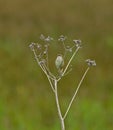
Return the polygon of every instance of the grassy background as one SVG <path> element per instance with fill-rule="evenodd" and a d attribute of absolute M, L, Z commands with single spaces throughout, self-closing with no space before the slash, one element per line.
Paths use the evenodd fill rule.
<path fill-rule="evenodd" d="M 29 50 L 28 46 L 32 41 L 37 42 L 41 33 L 52 36 L 55 38 L 62 34 L 67 36 L 71 39 L 81 39 L 84 44 L 83 49 L 79 52 L 79 56 L 72 62 L 73 66 L 73 71 L 59 83 L 59 97 L 61 100 L 62 110 L 64 113 L 75 88 L 86 66 L 84 62 L 85 59 L 90 58 L 95 59 L 97 63 L 97 67 L 90 70 L 78 94 L 78 96 L 72 107 L 66 120 L 66 124 L 67 130 L 113 130 L 113 59 L 113 0 L 97 0 L 93 1 L 89 0 L 9 0 L 0 0 L 0 130 L 56 130 L 60 129 L 58 118 L 56 112 L 56 108 L 54 98 L 48 82 L 45 76 L 37 65 L 30 50 Z M 53 57 L 50 58 L 50 62 L 54 63 L 55 47 L 51 53 Z"/>

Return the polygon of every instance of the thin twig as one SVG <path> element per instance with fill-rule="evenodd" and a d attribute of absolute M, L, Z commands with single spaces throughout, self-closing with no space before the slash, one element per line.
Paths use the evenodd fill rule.
<path fill-rule="evenodd" d="M 33 51 L 34 55 L 37 62 L 39 66 L 40 66 L 44 73 L 47 73 L 45 71 L 39 62 L 39 58 L 38 60 L 37 55 L 34 49 Z"/>
<path fill-rule="evenodd" d="M 48 69 L 45 63 L 44 65 L 49 74 L 49 77 L 54 80 L 55 79 L 57 78 L 50 72 L 49 67 Z"/>
<path fill-rule="evenodd" d="M 65 76 L 69 74 L 72 70 L 72 68 L 71 68 L 63 75 Z"/>
<path fill-rule="evenodd" d="M 68 113 L 73 102 L 76 96 L 81 85 L 87 73 L 90 68 L 91 67 L 88 67 L 82 77 L 80 81 L 74 94 L 72 98 L 66 111 L 64 115 L 63 119 L 65 119 Z"/>
<path fill-rule="evenodd" d="M 66 47 L 64 41 L 63 42 L 64 52 L 64 56 L 63 57 L 65 58 L 67 52 Z"/>
<path fill-rule="evenodd" d="M 66 64 L 66 68 L 65 68 L 63 73 L 62 76 L 64 76 L 65 72 L 66 72 L 72 60 L 78 51 L 79 49 L 79 47 L 77 47 L 77 48 L 70 59 L 67 65 Z"/>
<path fill-rule="evenodd" d="M 50 84 L 50 85 L 54 93 L 55 92 L 55 89 L 54 88 L 51 80 L 53 80 L 54 81 L 55 79 L 51 79 L 51 77 L 47 73 L 47 72 L 45 73 L 47 77 Z M 45 68 L 44 68 L 45 69 Z M 45 71 L 46 71 L 46 70 Z"/>
<path fill-rule="evenodd" d="M 34 49 L 33 52 L 36 60 L 38 64 L 41 68 L 44 73 L 45 73 L 47 77 L 51 87 L 54 93 L 54 91 L 55 91 L 51 80 L 49 75 L 48 75 L 46 70 L 44 66 L 40 64 L 38 58 L 37 59 L 37 55 Z"/>
<path fill-rule="evenodd" d="M 64 119 L 63 119 L 61 111 L 58 97 L 57 84 L 57 80 L 55 80 L 55 96 L 57 108 L 60 121 L 61 125 L 61 129 L 64 130 L 65 130 L 65 128 Z"/>

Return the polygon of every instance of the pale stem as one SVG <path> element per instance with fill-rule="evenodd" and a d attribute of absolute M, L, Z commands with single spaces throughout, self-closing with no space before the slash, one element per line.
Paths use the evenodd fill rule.
<path fill-rule="evenodd" d="M 39 63 L 39 59 L 38 61 L 37 55 L 34 49 L 33 51 L 34 55 L 37 62 L 39 66 L 40 66 L 44 73 L 45 73 L 45 71 L 41 65 Z"/>
<path fill-rule="evenodd" d="M 44 66 L 48 72 L 49 74 L 49 76 L 50 78 L 54 80 L 56 78 L 50 71 L 48 67 L 47 69 L 47 67 L 44 63 Z M 50 76 L 51 76 L 52 77 L 50 77 Z"/>
<path fill-rule="evenodd" d="M 52 88 L 53 92 L 55 91 L 51 80 L 49 75 L 47 73 L 45 68 L 40 64 L 39 63 L 39 59 L 38 61 L 37 55 L 34 49 L 33 52 L 36 60 L 38 64 L 46 75 L 50 84 L 51 88 Z"/>
<path fill-rule="evenodd" d="M 48 50 L 47 53 L 46 57 L 47 63 L 47 67 L 49 68 L 48 56 Z"/>
<path fill-rule="evenodd" d="M 68 68 L 72 60 L 76 54 L 79 49 L 79 47 L 77 47 L 77 48 L 70 59 L 65 69 L 64 70 L 63 74 L 62 75 L 63 77 Z"/>
<path fill-rule="evenodd" d="M 58 115 L 60 120 L 61 126 L 61 130 L 65 130 L 65 126 L 63 117 L 62 116 L 59 102 L 58 95 L 57 84 L 57 80 L 55 80 L 55 98 L 58 112 Z"/>
<path fill-rule="evenodd" d="M 63 42 L 63 46 L 65 51 L 64 52 L 64 59 L 66 55 L 67 50 L 66 52 L 66 47 L 64 41 Z"/>
<path fill-rule="evenodd" d="M 43 68 L 48 79 L 48 80 L 53 91 L 54 93 L 55 91 L 55 89 L 54 88 L 51 80 L 55 80 L 54 79 L 50 79 L 52 78 L 47 74 L 46 70 L 44 65 L 42 65 Z M 44 66 L 44 67 L 43 67 L 43 66 Z"/>
<path fill-rule="evenodd" d="M 91 67 L 88 67 L 82 77 L 80 81 L 74 94 L 70 102 L 65 114 L 64 115 L 63 119 L 65 119 L 68 113 L 73 102 L 76 96 L 81 85 L 87 73 L 90 68 Z"/>

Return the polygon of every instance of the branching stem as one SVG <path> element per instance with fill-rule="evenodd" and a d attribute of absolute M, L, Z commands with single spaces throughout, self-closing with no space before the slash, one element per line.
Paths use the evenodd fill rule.
<path fill-rule="evenodd" d="M 40 64 L 38 58 L 37 59 L 37 55 L 34 49 L 33 52 L 36 60 L 38 64 L 42 70 L 46 75 L 50 84 L 51 87 L 53 92 L 55 91 L 51 80 L 53 79 L 50 79 L 50 77 L 47 72 L 44 66 Z"/>
<path fill-rule="evenodd" d="M 77 47 L 77 48 L 70 59 L 67 65 L 66 64 L 66 68 L 65 68 L 63 73 L 62 76 L 64 76 L 65 72 L 66 72 L 72 60 L 78 51 L 79 49 L 79 47 Z"/>
<path fill-rule="evenodd" d="M 68 113 L 73 102 L 76 96 L 81 85 L 87 73 L 90 68 L 91 67 L 88 67 L 82 77 L 80 81 L 74 94 L 70 102 L 65 114 L 64 115 L 63 119 L 65 119 Z"/>
<path fill-rule="evenodd" d="M 46 50 L 44 51 L 43 56 L 41 52 L 40 55 L 37 56 L 37 54 L 34 47 L 35 43 L 32 43 L 30 46 L 30 47 L 32 50 L 34 54 L 34 56 L 38 64 L 47 77 L 48 81 L 49 81 L 51 88 L 55 96 L 55 98 L 58 114 L 61 126 L 61 130 L 65 130 L 65 123 L 64 121 L 70 109 L 70 107 L 71 107 L 74 100 L 75 99 L 79 89 L 84 79 L 90 68 L 90 67 L 87 68 L 82 77 L 74 93 L 74 94 L 71 99 L 64 115 L 64 117 L 62 114 L 59 101 L 58 92 L 58 83 L 61 79 L 61 78 L 69 73 L 72 69 L 68 70 L 69 67 L 71 62 L 77 53 L 80 48 L 80 41 L 76 40 L 74 40 L 76 44 L 76 45 L 75 45 L 71 48 L 69 49 L 73 49 L 75 46 L 77 47 L 76 49 L 70 58 L 67 64 L 62 73 L 59 77 L 57 77 L 53 74 L 50 72 L 48 60 L 48 46 L 46 46 Z M 93 61 L 89 59 L 85 62 L 87 62 L 88 66 L 96 66 L 96 65 L 95 61 Z M 64 51 L 65 49 L 64 55 L 64 59 L 66 54 L 68 47 L 67 49 L 63 40 Z M 43 58 L 44 54 L 46 54 L 46 58 Z M 50 40 L 50 37 L 49 37 L 47 38 L 46 39 L 46 40 Z M 44 38 L 44 36 L 41 37 Z"/>

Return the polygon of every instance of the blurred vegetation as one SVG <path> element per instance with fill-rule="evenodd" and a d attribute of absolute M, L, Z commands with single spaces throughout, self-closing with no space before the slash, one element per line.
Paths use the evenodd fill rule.
<path fill-rule="evenodd" d="M 86 67 L 84 61 L 85 59 L 90 58 L 95 59 L 97 63 L 97 67 L 91 69 L 87 76 L 77 97 L 66 120 L 67 130 L 112 130 L 113 128 L 113 65 L 112 55 L 113 55 L 113 0 L 97 0 L 93 1 L 89 0 L 18 0 L 0 0 L 0 73 L 0 130 L 59 130 L 59 125 L 54 98 L 46 78 L 37 65 L 31 52 L 28 46 L 32 41 L 37 42 L 41 33 L 52 36 L 57 39 L 60 34 L 66 35 L 69 39 L 81 39 L 83 42 L 83 48 L 73 62 L 73 71 L 62 80 L 59 87 L 60 98 L 63 112 L 65 111 L 70 99 L 77 84 L 78 83 L 83 72 Z M 53 58 L 50 58 L 50 62 L 54 63 L 55 51 L 54 47 L 52 53 Z"/>

